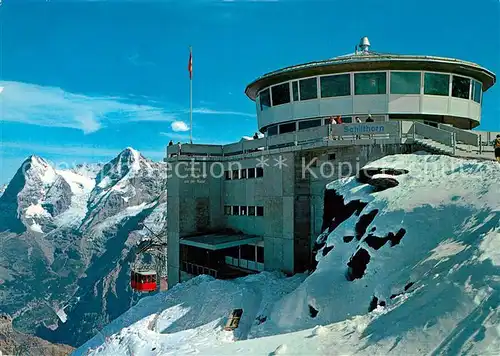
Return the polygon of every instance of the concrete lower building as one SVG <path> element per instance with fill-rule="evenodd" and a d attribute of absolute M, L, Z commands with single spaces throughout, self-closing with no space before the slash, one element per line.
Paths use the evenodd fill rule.
<path fill-rule="evenodd" d="M 313 242 L 323 229 L 323 204 L 325 187 L 331 180 L 356 174 L 362 166 L 387 155 L 425 150 L 435 153 L 487 159 L 492 155 L 484 146 L 494 133 L 463 130 L 476 126 L 480 119 L 480 104 L 484 90 L 495 83 L 495 75 L 471 63 L 465 73 L 461 63 L 456 64 L 470 79 L 460 87 L 468 92 L 461 92 L 458 104 L 454 104 L 453 74 L 448 74 L 447 100 L 425 92 L 425 71 L 453 69 L 453 60 L 447 60 L 445 65 L 436 59 L 423 63 L 421 57 L 417 65 L 408 58 L 376 61 L 377 55 L 366 49 L 367 39 L 362 39 L 360 52 L 349 56 L 271 73 L 251 84 L 246 93 L 257 102 L 259 130 L 264 136 L 227 145 L 208 145 L 188 144 L 168 146 L 166 161 L 169 165 L 168 194 L 168 278 L 170 286 L 200 274 L 208 274 L 218 278 L 231 278 L 264 270 L 279 270 L 291 274 L 308 270 L 313 266 Z M 348 77 L 329 80 L 326 88 L 315 74 L 350 70 Z M 384 75 L 378 75 L 374 83 L 370 78 L 357 79 L 354 69 L 363 72 L 370 71 L 375 63 L 378 70 L 385 70 Z M 403 62 L 406 70 L 411 62 L 414 75 L 393 77 L 391 73 Z M 401 92 L 407 89 L 417 94 L 392 94 L 383 83 L 386 79 Z M 336 102 L 335 93 L 344 95 L 349 104 Z M 301 85 L 304 75 L 311 86 Z M 376 87 L 377 94 L 362 95 L 373 91 L 372 84 Z M 323 95 L 331 95 L 325 102 L 321 100 Z M 431 113 L 427 113 L 429 105 L 434 105 Z M 341 117 L 341 125 L 332 119 Z M 273 85 L 283 86 L 278 90 L 273 90 Z M 456 106 L 462 109 L 454 116 Z M 393 98 L 400 104 L 391 105 Z M 415 66 L 422 66 L 419 73 Z"/>

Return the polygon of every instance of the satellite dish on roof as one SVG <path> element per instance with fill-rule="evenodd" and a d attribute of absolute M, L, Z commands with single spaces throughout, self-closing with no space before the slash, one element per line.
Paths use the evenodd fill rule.
<path fill-rule="evenodd" d="M 364 36 L 366 37 L 361 38 L 359 45 L 360 50 L 363 52 L 368 52 L 369 49 L 371 45 L 369 40 L 368 37 Z"/>

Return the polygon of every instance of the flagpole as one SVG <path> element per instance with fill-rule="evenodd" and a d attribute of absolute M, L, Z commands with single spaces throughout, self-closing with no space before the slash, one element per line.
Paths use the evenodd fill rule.
<path fill-rule="evenodd" d="M 192 105 L 192 71 L 190 74 L 190 144 L 192 144 L 192 128 L 193 124 L 192 117 L 193 110 Z M 191 67 L 192 65 L 192 48 L 190 45 L 190 55 Z"/>

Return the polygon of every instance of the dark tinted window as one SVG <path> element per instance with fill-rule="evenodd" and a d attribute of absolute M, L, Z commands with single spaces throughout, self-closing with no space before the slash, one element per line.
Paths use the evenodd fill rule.
<path fill-rule="evenodd" d="M 271 106 L 270 95 L 269 89 L 267 89 L 259 93 L 260 104 L 261 110 L 263 110 Z"/>
<path fill-rule="evenodd" d="M 264 247 L 258 246 L 257 247 L 257 262 L 262 263 L 264 263 Z"/>
<path fill-rule="evenodd" d="M 233 170 L 232 173 L 232 178 L 233 180 L 238 179 L 238 175 L 239 171 L 237 170 Z"/>
<path fill-rule="evenodd" d="M 377 72 L 375 73 L 355 73 L 355 95 L 367 95 L 386 94 L 386 72 Z"/>
<path fill-rule="evenodd" d="M 278 126 L 276 125 L 272 126 L 271 126 L 267 128 L 267 132 L 268 136 L 270 136 L 277 135 L 278 131 Z"/>
<path fill-rule="evenodd" d="M 261 206 L 257 206 L 256 208 L 257 216 L 263 216 L 264 214 L 264 208 Z"/>
<path fill-rule="evenodd" d="M 224 250 L 225 255 L 228 256 L 235 258 L 239 258 L 239 247 L 233 247 Z"/>
<path fill-rule="evenodd" d="M 231 171 L 225 171 L 225 178 L 226 180 L 230 180 L 231 178 Z"/>
<path fill-rule="evenodd" d="M 242 180 L 243 179 L 247 178 L 247 171 L 246 169 L 242 169 L 240 172 L 240 176 Z"/>
<path fill-rule="evenodd" d="M 248 215 L 251 216 L 255 216 L 255 206 L 249 206 L 248 209 Z"/>
<path fill-rule="evenodd" d="M 325 98 L 328 97 L 349 96 L 351 94 L 350 85 L 350 74 L 344 74 L 342 75 L 336 75 L 332 76 L 320 77 L 321 97 Z"/>
<path fill-rule="evenodd" d="M 290 94 L 289 83 L 285 83 L 273 87 L 271 88 L 272 96 L 272 102 L 273 106 L 289 103 L 290 101 Z"/>
<path fill-rule="evenodd" d="M 261 167 L 257 167 L 256 170 L 256 177 L 263 177 L 263 168 Z"/>
<path fill-rule="evenodd" d="M 255 246 L 249 245 L 242 245 L 241 248 L 241 259 L 249 260 L 251 261 L 255 261 Z"/>
<path fill-rule="evenodd" d="M 240 206 L 240 215 L 247 215 L 247 207 L 245 206 Z"/>
<path fill-rule="evenodd" d="M 450 79 L 449 75 L 444 74 L 432 73 L 425 73 L 424 78 L 424 94 L 429 95 L 449 96 L 449 80 Z"/>
<path fill-rule="evenodd" d="M 233 206 L 233 214 L 231 215 L 239 215 L 239 206 Z"/>
<path fill-rule="evenodd" d="M 457 98 L 468 99 L 469 99 L 470 89 L 470 79 L 458 76 L 453 76 L 452 85 L 452 96 Z"/>
<path fill-rule="evenodd" d="M 295 122 L 291 123 L 289 123 L 280 125 L 279 128 L 279 133 L 282 134 L 292 132 L 296 131 L 295 130 Z"/>
<path fill-rule="evenodd" d="M 255 178 L 255 168 L 249 168 L 248 171 L 248 178 Z"/>
<path fill-rule="evenodd" d="M 474 81 L 473 84 L 473 91 L 472 98 L 475 102 L 480 103 L 481 101 L 482 86 L 480 82 L 476 81 Z"/>
<path fill-rule="evenodd" d="M 293 101 L 297 101 L 299 100 L 299 96 L 298 83 L 299 82 L 296 81 L 292 82 L 292 83 Z"/>
<path fill-rule="evenodd" d="M 227 215 L 231 215 L 232 209 L 232 207 L 230 206 L 224 206 L 224 214 Z"/>
<path fill-rule="evenodd" d="M 390 90 L 391 94 L 420 94 L 421 72 L 391 72 L 391 85 Z"/>
<path fill-rule="evenodd" d="M 300 90 L 300 100 L 305 100 L 316 99 L 317 97 L 317 79 L 316 77 L 314 78 L 307 79 L 303 80 L 300 80 L 299 84 Z"/>
<path fill-rule="evenodd" d="M 315 119 L 317 120 L 313 120 L 301 121 L 299 123 L 299 130 L 301 130 L 319 126 L 321 126 L 321 119 Z"/>

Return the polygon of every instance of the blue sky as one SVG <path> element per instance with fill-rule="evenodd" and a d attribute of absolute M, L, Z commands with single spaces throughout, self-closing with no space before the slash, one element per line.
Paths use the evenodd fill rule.
<path fill-rule="evenodd" d="M 4 88 L 0 95 L 0 183 L 8 182 L 27 155 L 35 153 L 56 163 L 106 162 L 127 146 L 132 146 L 150 158 L 161 159 L 168 140 L 185 141 L 190 137 L 183 124 L 189 121 L 189 79 L 187 71 L 188 46 L 193 45 L 194 99 L 193 134 L 195 142 L 226 143 L 256 132 L 255 105 L 244 94 L 245 86 L 260 75 L 284 66 L 351 53 L 361 36 L 369 36 L 374 51 L 447 56 L 476 62 L 500 74 L 500 0 L 446 0 L 264 1 L 221 1 L 209 0 L 101 2 L 91 1 L 39 1 L 3 0 L 0 9 L 1 42 L 0 87 Z M 484 95 L 482 130 L 500 131 L 500 84 Z"/>

